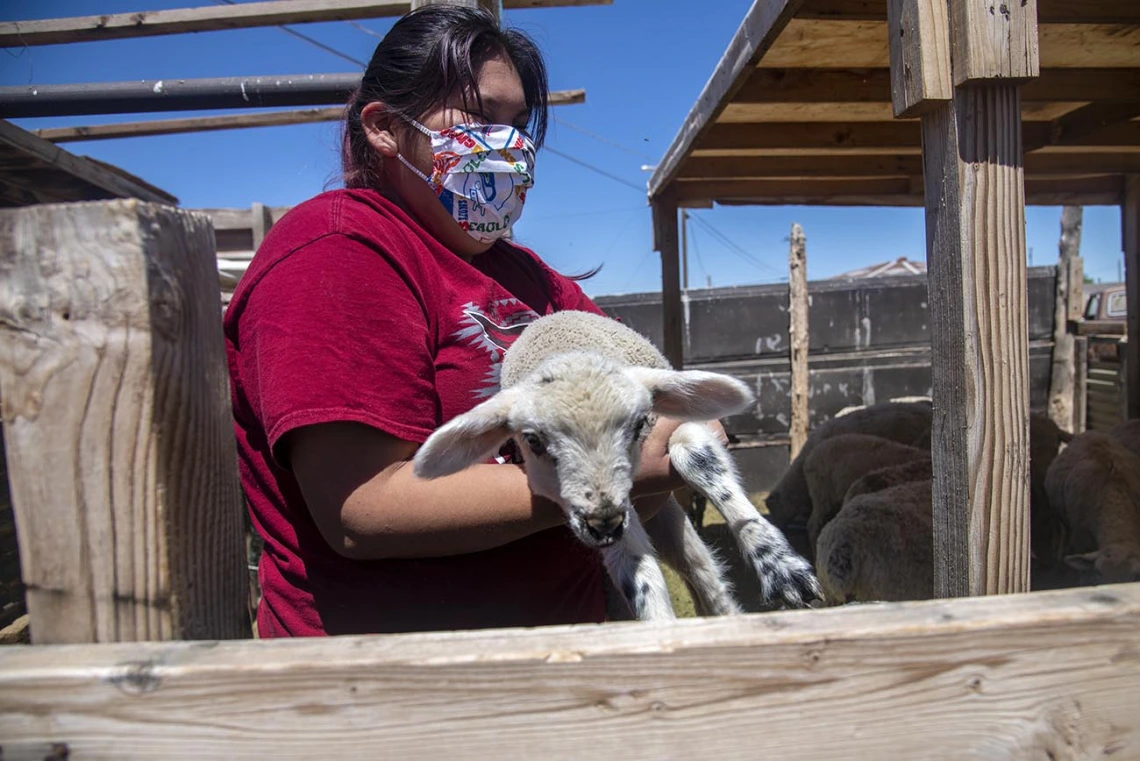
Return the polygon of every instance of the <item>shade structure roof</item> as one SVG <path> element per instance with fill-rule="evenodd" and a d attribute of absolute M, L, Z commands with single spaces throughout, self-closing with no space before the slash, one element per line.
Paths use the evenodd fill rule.
<path fill-rule="evenodd" d="M 919 118 L 897 119 L 893 117 L 886 0 L 756 0 L 648 184 L 650 197 L 671 196 L 682 206 L 706 206 L 712 203 L 918 206 L 923 203 L 921 134 Z M 1140 5 L 1138 0 L 1037 0 L 1041 76 L 1021 86 L 1022 134 L 1027 203 L 1033 204 L 1118 204 L 1122 198 L 1124 175 L 1140 173 Z"/>

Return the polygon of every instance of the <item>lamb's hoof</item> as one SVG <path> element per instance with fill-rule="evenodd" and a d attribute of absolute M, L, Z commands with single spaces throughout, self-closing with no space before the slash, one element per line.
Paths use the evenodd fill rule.
<path fill-rule="evenodd" d="M 807 561 L 795 554 L 784 554 L 756 569 L 760 575 L 764 604 L 776 604 L 786 608 L 799 608 L 810 607 L 812 602 L 823 598 L 822 589 Z"/>

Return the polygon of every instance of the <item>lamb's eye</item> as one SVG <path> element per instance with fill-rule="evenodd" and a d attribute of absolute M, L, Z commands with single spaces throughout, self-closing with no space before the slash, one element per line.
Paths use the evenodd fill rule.
<path fill-rule="evenodd" d="M 528 446 L 535 455 L 540 456 L 544 455 L 546 452 L 546 448 L 544 443 L 538 435 L 530 432 L 523 433 L 523 439 Z"/>
<path fill-rule="evenodd" d="M 646 425 L 648 421 L 647 417 L 643 416 L 635 424 L 633 428 L 633 442 L 639 441 Z"/>

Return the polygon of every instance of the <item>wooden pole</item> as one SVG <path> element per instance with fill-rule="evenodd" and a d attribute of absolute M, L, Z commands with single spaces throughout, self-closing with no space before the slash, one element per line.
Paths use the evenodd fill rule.
<path fill-rule="evenodd" d="M 654 230 L 654 248 L 661 254 L 663 322 L 663 352 L 674 368 L 682 369 L 684 360 L 683 335 L 684 328 L 681 295 L 678 230 L 677 226 L 678 206 L 672 196 L 657 196 L 651 201 Z"/>
<path fill-rule="evenodd" d="M 236 638 L 249 636 L 240 490 L 221 326 L 220 300 L 211 226 L 205 216 L 133 200 L 0 210 L 0 373 L 9 472 L 31 628 L 36 643 Z"/>
<path fill-rule="evenodd" d="M 1127 308 L 1127 342 L 1125 346 L 1126 359 L 1124 368 L 1125 374 L 1128 419 L 1140 418 L 1140 175 L 1131 175 L 1126 177 L 1124 194 L 1121 208 Z"/>
<path fill-rule="evenodd" d="M 689 288 L 688 244 L 687 226 L 689 213 L 687 209 L 680 209 L 680 218 L 681 230 L 680 237 L 681 257 L 682 293 L 686 292 Z"/>
<path fill-rule="evenodd" d="M 1088 336 L 1075 336 L 1073 343 L 1074 362 L 1075 370 L 1074 397 L 1073 405 L 1075 425 L 1073 430 L 1074 434 L 1084 433 L 1087 428 L 1088 396 Z"/>
<path fill-rule="evenodd" d="M 1069 321 L 1080 318 L 1083 299 L 1083 264 L 1079 255 L 1083 209 L 1079 206 L 1065 206 L 1062 211 L 1054 309 L 1054 338 L 1048 411 L 1050 418 L 1064 431 L 1077 432 L 1077 412 L 1074 407 L 1076 371 L 1074 347 L 1074 337 L 1069 328 Z"/>
<path fill-rule="evenodd" d="M 431 5 L 449 5 L 462 7 L 475 8 L 481 7 L 489 11 L 494 15 L 496 19 L 500 19 L 502 10 L 502 0 L 412 0 L 410 9 L 414 10 Z"/>
<path fill-rule="evenodd" d="M 895 115 L 921 113 L 932 341 L 935 594 L 940 597 L 1026 591 L 1029 582 L 1028 331 L 1026 306 L 1023 155 L 1018 82 L 1038 74 L 1035 0 L 1004 5 L 1001 15 L 966 0 L 891 0 L 888 6 Z"/>
<path fill-rule="evenodd" d="M 806 240 L 800 224 L 792 224 L 789 254 L 789 315 L 791 402 L 789 431 L 791 444 L 790 456 L 793 460 L 799 453 L 807 439 L 809 428 L 809 366 L 808 362 L 809 348 L 809 300 L 806 270 Z"/>

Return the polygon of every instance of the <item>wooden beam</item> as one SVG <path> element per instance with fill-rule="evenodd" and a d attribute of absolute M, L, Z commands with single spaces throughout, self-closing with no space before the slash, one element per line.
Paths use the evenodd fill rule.
<path fill-rule="evenodd" d="M 137 198 L 147 201 L 176 205 L 179 201 L 175 197 L 148 184 L 133 181 L 121 173 L 112 171 L 90 160 L 69 153 L 47 141 L 43 140 L 4 120 L 0 120 L 0 147 L 25 155 L 45 164 L 57 168 L 78 180 L 89 185 L 96 191 L 101 191 L 109 198 Z M 3 178 L 6 182 L 17 178 L 9 175 Z"/>
<path fill-rule="evenodd" d="M 681 300 L 679 244 L 677 224 L 678 204 L 672 197 L 664 196 L 652 200 L 652 211 L 654 230 L 654 247 L 661 255 L 664 354 L 675 369 L 682 369 L 684 362 L 684 319 Z"/>
<path fill-rule="evenodd" d="M 1077 411 L 1074 406 L 1076 398 L 1077 370 L 1074 353 L 1074 335 L 1068 330 L 1069 320 L 1080 319 L 1083 309 L 1083 270 L 1080 257 L 1080 242 L 1083 208 L 1079 206 L 1064 206 L 1061 218 L 1061 230 L 1054 299 L 1054 327 L 1048 409 L 1049 416 L 1062 430 L 1074 433 L 1078 431 Z"/>
<path fill-rule="evenodd" d="M 771 2 L 757 2 L 752 5 L 714 71 L 650 179 L 648 184 L 650 198 L 661 193 L 672 181 L 681 162 L 715 122 L 723 108 L 744 83 L 752 70 L 780 34 L 804 0 L 771 0 Z"/>
<path fill-rule="evenodd" d="M 790 440 L 790 458 L 794 460 L 801 451 L 808 436 L 810 415 L 809 400 L 810 373 L 808 364 L 809 346 L 809 299 L 806 266 L 806 242 L 802 227 L 798 224 L 792 224 L 789 248 L 789 340 L 791 389 L 789 434 Z"/>
<path fill-rule="evenodd" d="M 938 107 L 952 98 L 953 88 L 949 66 L 947 4 L 944 0 L 888 0 L 888 26 L 892 104 L 895 117 L 915 116 Z"/>
<path fill-rule="evenodd" d="M 53 743 L 72 758 L 133 760 L 158 758 L 299 759 L 385 757 L 416 759 L 714 758 L 725 761 L 879 758 L 1024 758 L 1140 754 L 1140 714 L 1135 710 L 1140 678 L 1135 635 L 1140 626 L 1140 584 L 1129 584 L 991 598 L 857 606 L 821 611 L 745 615 L 649 625 L 643 623 L 276 641 L 0 648 L 0 727 L 6 758 L 38 758 Z"/>
<path fill-rule="evenodd" d="M 1073 143 L 1114 125 L 1127 122 L 1140 115 L 1140 98 L 1132 102 L 1091 103 L 1062 116 L 1052 122 L 1049 138 L 1052 145 L 1065 145 Z"/>
<path fill-rule="evenodd" d="M 921 130 L 918 121 L 895 122 L 801 122 L 745 124 L 721 123 L 714 125 L 694 148 L 703 150 L 786 148 L 912 148 L 921 146 Z M 1140 146 L 1140 122 L 1133 121 L 1114 124 L 1070 142 L 1070 146 Z M 1043 146 L 1051 144 L 1051 124 L 1039 122 L 1022 122 L 1023 143 Z"/>
<path fill-rule="evenodd" d="M 7 274 L 0 287 L 0 381 L 10 482 L 32 633 L 36 643 L 238 638 L 249 636 L 241 514 L 244 507 L 239 482 L 221 327 L 220 298 L 211 229 L 205 216 L 132 200 L 0 210 L 0 266 Z"/>
<path fill-rule="evenodd" d="M 1123 0 L 1081 0 L 1077 2 L 1070 0 L 1037 0 L 1038 24 L 1140 24 L 1140 5 Z M 807 0 L 797 15 L 801 19 L 862 20 L 881 20 L 887 18 L 887 0 Z"/>
<path fill-rule="evenodd" d="M 402 16 L 421 0 L 273 0 L 269 1 L 80 17 L 16 21 L 0 23 L 0 47 L 20 47 L 118 39 L 294 24 Z M 508 9 L 611 4 L 613 0 L 471 0 L 487 7 Z"/>
<path fill-rule="evenodd" d="M 849 21 L 792 19 L 758 64 L 762 67 L 817 68 L 887 68 L 890 64 L 887 23 L 885 15 L 881 21 Z M 1136 49 L 1140 41 L 1140 25 L 1106 24 L 1043 24 L 1040 28 L 1040 68 L 1129 68 L 1135 66 Z M 989 4 L 976 2 L 977 7 L 988 15 Z"/>
<path fill-rule="evenodd" d="M 782 68 L 757 68 L 733 98 L 733 103 L 884 103 L 892 101 L 890 68 Z M 1079 102 L 1107 102 L 1122 103 L 1140 101 L 1140 68 L 1099 69 L 1077 68 L 1043 69 L 1039 78 L 1025 83 L 1022 88 L 1022 103 Z"/>
<path fill-rule="evenodd" d="M 340 121 L 344 115 L 344 106 L 292 110 L 171 119 L 33 130 L 32 133 L 46 140 L 57 143 L 198 132 L 270 126 L 284 126 L 309 123 Z M 548 97 L 551 105 L 558 106 L 584 103 L 586 94 L 584 89 L 549 92 Z"/>
<path fill-rule="evenodd" d="M 683 165 L 678 175 L 679 179 L 726 179 L 786 177 L 815 178 L 918 176 L 922 175 L 922 159 L 916 155 L 896 155 L 862 154 L 852 151 L 847 155 L 788 155 L 691 157 Z M 1128 153 L 1032 153 L 1025 156 L 1025 172 L 1030 175 L 1062 176 L 1068 175 L 1117 174 L 1140 172 L 1140 152 Z"/>
<path fill-rule="evenodd" d="M 685 204 L 712 201 L 723 204 L 791 205 L 844 205 L 923 206 L 922 178 L 889 177 L 885 178 L 831 178 L 809 179 L 805 178 L 717 180 L 684 180 L 673 183 L 678 202 Z M 1028 204 L 1051 206 L 1068 204 L 1087 205 L 1119 204 L 1121 200 L 1121 175 L 1104 175 L 1100 176 L 1061 178 L 1029 178 L 1025 180 L 1026 200 Z"/>
<path fill-rule="evenodd" d="M 997 13 L 991 5 L 969 0 L 956 0 L 950 3 L 954 32 L 951 36 L 953 78 L 956 85 L 1000 79 L 1020 82 L 1038 76 L 1040 67 L 1038 44 L 1036 0 L 1024 0 L 1020 2 L 1003 4 Z"/>
<path fill-rule="evenodd" d="M 409 12 L 408 0 L 272 0 L 267 1 L 80 17 L 17 21 L 0 23 L 0 47 L 19 48 L 33 46 L 248 28 L 292 24 L 399 16 Z"/>
<path fill-rule="evenodd" d="M 1140 173 L 1126 178 L 1124 195 L 1121 205 L 1122 231 L 1122 249 L 1124 253 L 1127 309 L 1127 341 L 1125 345 L 1125 371 L 1127 403 L 1127 416 L 1131 419 L 1140 418 Z"/>
<path fill-rule="evenodd" d="M 491 12 L 497 20 L 501 17 L 502 5 L 501 0 L 411 0 L 411 10 L 415 10 L 432 5 L 447 5 L 459 7 L 474 8 L 482 8 Z"/>
<path fill-rule="evenodd" d="M 1074 395 L 1073 402 L 1075 426 L 1072 433 L 1077 434 L 1084 433 L 1087 429 L 1088 395 L 1088 338 L 1080 335 L 1075 335 L 1073 342 L 1074 365 L 1075 369 Z"/>

